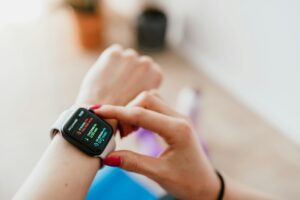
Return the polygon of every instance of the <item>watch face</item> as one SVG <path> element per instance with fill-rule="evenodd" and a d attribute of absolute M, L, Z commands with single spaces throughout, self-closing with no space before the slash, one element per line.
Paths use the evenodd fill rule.
<path fill-rule="evenodd" d="M 113 130 L 111 126 L 106 122 L 96 115 L 91 111 L 84 108 L 79 108 L 71 117 L 65 124 L 63 127 L 62 133 L 65 139 L 71 143 L 76 146 L 81 150 L 90 155 L 100 155 L 103 151 L 113 135 Z"/>

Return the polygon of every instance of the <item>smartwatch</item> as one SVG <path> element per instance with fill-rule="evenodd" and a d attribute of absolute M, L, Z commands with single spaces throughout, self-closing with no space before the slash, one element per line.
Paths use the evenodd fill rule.
<path fill-rule="evenodd" d="M 58 133 L 62 134 L 63 138 L 83 152 L 91 156 L 99 157 L 103 159 L 111 152 L 115 149 L 115 143 L 113 127 L 109 124 L 98 116 L 91 110 L 81 107 L 77 108 L 72 108 L 63 112 L 54 124 L 51 130 L 51 139 Z"/>

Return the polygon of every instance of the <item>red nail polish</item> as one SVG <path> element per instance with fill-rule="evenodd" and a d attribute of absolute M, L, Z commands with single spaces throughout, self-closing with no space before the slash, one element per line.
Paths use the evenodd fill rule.
<path fill-rule="evenodd" d="M 103 160 L 103 164 L 106 165 L 114 167 L 120 166 L 121 162 L 121 161 L 120 157 L 108 157 Z"/>
<path fill-rule="evenodd" d="M 101 104 L 93 104 L 95 105 L 91 105 L 89 108 L 89 109 L 94 110 L 99 109 L 101 106 Z"/>

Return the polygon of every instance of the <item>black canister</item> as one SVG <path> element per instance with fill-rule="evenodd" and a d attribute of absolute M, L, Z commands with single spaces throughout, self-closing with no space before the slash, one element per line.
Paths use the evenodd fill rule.
<path fill-rule="evenodd" d="M 159 50 L 163 48 L 165 44 L 165 39 L 167 24 L 167 18 L 165 14 L 161 11 L 158 9 L 152 8 L 150 8 L 145 10 L 139 15 L 138 20 L 137 35 L 139 48 L 143 50 Z"/>

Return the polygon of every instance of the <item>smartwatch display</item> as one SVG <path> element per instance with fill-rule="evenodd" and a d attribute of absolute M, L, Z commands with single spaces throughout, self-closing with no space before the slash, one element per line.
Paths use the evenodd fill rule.
<path fill-rule="evenodd" d="M 91 156 L 98 156 L 103 158 L 109 153 L 114 150 L 115 144 L 114 142 L 113 129 L 110 124 L 109 124 L 98 116 L 92 111 L 85 108 L 79 108 L 75 109 L 69 110 L 63 113 L 54 126 L 51 132 L 54 134 L 58 132 L 62 133 L 62 136 L 69 142 L 85 153 Z"/>

